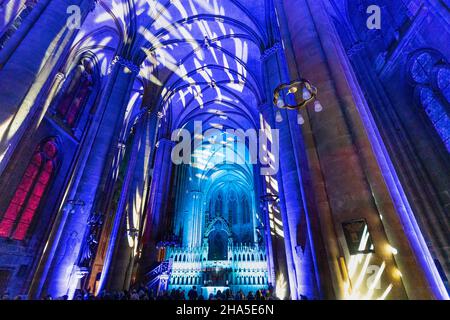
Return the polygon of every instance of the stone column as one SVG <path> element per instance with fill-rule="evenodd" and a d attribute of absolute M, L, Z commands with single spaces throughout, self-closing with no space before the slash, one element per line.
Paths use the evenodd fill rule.
<path fill-rule="evenodd" d="M 296 268 L 293 254 L 295 251 L 295 242 L 296 236 L 292 237 L 292 232 L 295 232 L 297 226 L 294 221 L 299 215 L 299 209 L 302 205 L 295 202 L 299 200 L 299 193 L 297 188 L 298 186 L 289 185 L 290 189 L 286 189 L 285 183 L 292 179 L 292 174 L 296 177 L 295 166 L 291 172 L 289 178 L 287 169 L 294 164 L 289 157 L 292 152 L 292 147 L 289 135 L 289 129 L 284 126 L 280 132 L 280 139 L 279 143 L 280 155 L 273 154 L 278 158 L 280 166 L 280 170 L 272 176 L 278 183 L 278 188 L 276 196 L 279 196 L 279 204 L 281 215 L 277 219 L 282 220 L 282 225 L 283 235 L 275 233 L 273 226 L 271 227 L 272 237 L 273 250 L 275 263 L 275 268 L 278 272 L 276 276 L 277 282 L 283 273 L 286 282 L 289 282 L 289 287 L 290 291 L 288 294 L 293 299 L 297 299 L 297 289 L 298 285 L 297 280 Z M 271 62 L 265 61 L 266 77 L 271 83 L 270 87 L 274 89 L 280 78 L 277 68 L 273 69 L 274 64 L 277 64 L 277 60 L 279 52 L 274 52 L 269 59 Z M 260 111 L 266 121 L 268 122 L 272 129 L 276 129 L 273 113 L 274 111 L 271 103 L 262 106 Z M 284 251 L 285 257 L 279 254 Z M 258 171 L 257 174 L 262 174 Z"/>
<path fill-rule="evenodd" d="M 134 135 L 129 157 L 129 161 L 121 191 L 121 194 L 118 203 L 111 232 L 107 236 L 108 244 L 103 264 L 102 275 L 100 281 L 99 293 L 102 289 L 113 290 L 122 290 L 126 288 L 125 280 L 127 277 L 127 268 L 132 263 L 134 246 L 130 246 L 129 237 L 132 238 L 133 245 L 138 240 L 139 230 L 127 230 L 132 227 L 131 222 L 127 225 L 127 215 L 133 214 L 125 211 L 130 199 L 130 190 L 137 163 L 139 152 L 139 147 L 145 139 L 145 127 L 148 120 L 148 115 L 147 110 L 143 112 L 134 128 Z M 133 210 L 133 208 L 128 208 L 128 210 Z"/>
<path fill-rule="evenodd" d="M 145 221 L 141 256 L 139 268 L 140 278 L 143 280 L 145 273 L 150 271 L 149 269 L 156 261 L 156 245 L 161 235 L 165 233 L 165 224 L 167 216 L 166 210 L 168 203 L 171 182 L 172 168 L 171 154 L 174 143 L 170 138 L 164 137 L 157 142 L 157 147 L 153 169 L 152 179 L 147 212 L 146 221 Z"/>
<path fill-rule="evenodd" d="M 191 236 L 188 245 L 194 247 L 200 247 L 202 243 L 202 237 L 203 233 L 202 226 L 202 211 L 203 193 L 200 191 L 191 191 L 193 206 L 192 204 L 191 209 L 190 215 L 192 216 L 192 221 L 187 221 L 186 226 L 187 228 L 191 228 Z"/>
<path fill-rule="evenodd" d="M 402 224 L 378 162 L 359 111 L 357 103 L 362 99 L 342 52 L 332 24 L 326 12 L 322 1 L 312 0 L 283 0 L 285 11 L 290 11 L 287 20 L 295 55 L 295 61 L 302 75 L 318 87 L 320 99 L 325 108 L 324 112 L 317 114 L 310 114 L 303 131 L 316 197 L 319 218 L 326 247 L 329 265 L 332 270 L 333 284 L 336 298 L 345 298 L 347 294 L 337 260 L 342 251 L 341 246 L 346 247 L 346 242 L 343 234 L 342 223 L 362 218 L 366 220 L 374 245 L 371 262 L 375 266 L 385 266 L 380 282 L 383 290 L 392 284 L 388 299 L 423 299 L 435 297 L 425 276 L 423 268 L 418 264 L 407 235 L 407 226 Z M 347 265 L 350 259 L 349 252 L 344 250 Z M 378 292 L 370 297 L 379 297 L 383 291 Z M 369 274 L 365 274 L 363 281 L 367 281 Z M 396 248 L 397 254 L 393 254 L 392 247 Z"/>
<path fill-rule="evenodd" d="M 267 275 L 268 283 L 275 285 L 276 281 L 276 266 L 278 262 L 275 259 L 276 255 L 275 254 L 276 248 L 273 237 L 271 233 L 270 226 L 269 207 L 270 201 L 265 201 L 264 198 L 267 194 L 266 185 L 268 184 L 264 182 L 265 176 L 261 176 L 259 165 L 255 165 L 253 168 L 253 186 L 255 206 L 254 209 L 257 213 L 261 222 L 263 225 L 260 233 L 264 240 L 263 247 L 267 256 Z M 258 106 L 258 108 L 262 114 L 262 110 L 266 110 L 265 104 Z M 252 218 L 256 220 L 256 215 Z"/>
<path fill-rule="evenodd" d="M 445 252 L 449 249 L 446 244 L 450 238 L 447 225 L 439 222 L 445 220 L 446 211 L 449 205 L 450 197 L 446 196 L 450 183 L 450 176 L 441 173 L 448 171 L 448 164 L 439 152 L 434 152 L 435 145 L 431 143 L 421 135 L 421 131 L 429 128 L 419 128 L 409 125 L 405 126 L 405 118 L 410 122 L 418 110 L 408 105 L 391 101 L 385 86 L 386 76 L 377 72 L 367 55 L 366 43 L 355 42 L 347 51 L 348 58 L 357 74 L 367 101 L 363 105 L 374 118 L 366 117 L 368 123 L 375 127 L 376 124 L 382 124 L 375 130 L 371 130 L 374 136 L 381 136 L 383 140 L 377 153 L 381 155 L 386 154 L 385 168 L 395 167 L 396 171 L 391 170 L 390 183 L 397 191 L 398 207 L 402 206 L 405 216 L 410 216 L 411 226 L 416 229 L 420 229 L 424 239 L 420 236 L 417 237 L 417 245 L 424 251 L 430 250 L 431 256 L 421 254 L 424 258 L 424 263 L 430 271 L 430 277 L 440 277 L 438 270 L 433 264 L 434 257 L 438 258 L 444 267 L 444 271 L 450 278 L 450 260 Z M 392 90 L 396 91 L 398 86 L 404 86 L 404 83 L 398 83 Z M 415 130 L 408 130 L 408 128 L 415 128 Z M 411 233 L 416 234 L 416 230 Z"/>
<path fill-rule="evenodd" d="M 67 8 L 72 5 L 76 5 L 80 7 L 83 19 L 92 8 L 93 0 L 71 0 L 49 1 L 44 0 L 37 4 L 28 20 L 35 20 L 33 25 L 28 28 L 26 33 L 20 41 L 12 39 L 5 49 L 0 52 L 0 94 L 2 98 L 0 106 L 0 173 L 3 171 L 8 161 L 34 113 L 41 107 L 35 104 L 37 98 L 62 54 L 70 44 L 77 31 L 67 28 L 66 23 L 68 17 Z"/>
<path fill-rule="evenodd" d="M 303 295 L 311 298 L 318 297 L 317 270 L 314 254 L 314 244 L 310 232 L 310 224 L 302 225 L 301 220 L 309 221 L 308 212 L 305 201 L 305 194 L 303 187 L 302 169 L 305 165 L 301 158 L 302 140 L 300 129 L 297 123 L 297 113 L 281 111 L 284 119 L 282 123 L 275 123 L 274 118 L 275 107 L 272 102 L 273 93 L 276 87 L 282 83 L 291 81 L 287 61 L 283 48 L 289 45 L 285 40 L 281 32 L 274 36 L 274 42 L 271 48 L 267 49 L 263 56 L 263 63 L 265 72 L 267 93 L 270 101 L 268 106 L 271 114 L 272 128 L 279 129 L 280 137 L 280 149 L 279 160 L 280 168 L 279 187 L 280 201 L 282 212 L 285 211 L 286 219 L 283 223 L 285 228 L 287 252 L 291 257 L 290 278 L 291 285 L 296 292 L 291 294 L 293 299 Z M 298 243 L 301 238 L 306 239 L 305 243 Z M 301 257 L 296 253 L 301 253 Z M 304 254 L 306 249 L 308 253 Z"/>
<path fill-rule="evenodd" d="M 110 266 L 108 272 L 106 265 L 102 265 L 105 260 L 102 254 L 97 254 L 97 260 L 95 264 L 96 269 L 91 271 L 90 287 L 95 281 L 96 273 L 101 271 L 105 276 L 105 281 L 104 288 L 109 291 L 114 290 L 128 290 L 133 274 L 135 267 L 137 250 L 139 246 L 140 236 L 142 229 L 141 223 L 144 212 L 144 204 L 148 189 L 148 179 L 149 161 L 154 151 L 154 142 L 157 123 L 157 118 L 154 113 L 150 114 L 145 110 L 135 128 L 131 159 L 127 169 L 127 177 L 122 188 L 119 206 L 116 215 L 122 212 L 121 225 L 117 233 L 109 233 L 105 236 L 107 240 L 116 239 L 116 243 L 113 256 L 109 260 Z M 123 201 L 125 201 L 127 208 L 124 207 Z M 136 203 L 138 197 L 141 202 Z"/>
<path fill-rule="evenodd" d="M 119 143 L 119 138 L 123 124 L 126 107 L 129 100 L 132 87 L 139 68 L 135 66 L 124 58 L 118 57 L 115 62 L 98 108 L 102 112 L 96 116 L 96 123 L 91 129 L 92 138 L 90 150 L 86 150 L 88 155 L 83 167 L 79 169 L 80 179 L 73 187 L 72 198 L 85 202 L 84 211 L 68 216 L 58 225 L 54 227 L 49 239 L 49 244 L 46 249 L 51 253 L 45 260 L 40 263 L 35 282 L 35 286 L 32 290 L 36 296 L 41 294 L 42 282 L 46 281 L 45 285 L 42 290 L 56 296 L 73 293 L 74 288 L 69 288 L 68 279 L 77 262 L 78 256 L 87 225 L 88 218 L 92 211 L 94 202 L 105 188 L 105 182 L 113 164 Z M 74 254 L 69 257 L 66 253 L 69 239 L 73 239 L 72 243 Z"/>
<path fill-rule="evenodd" d="M 181 186 L 178 188 L 184 193 L 188 190 L 187 194 L 183 194 L 180 196 L 186 198 L 184 208 L 188 208 L 189 210 L 185 212 L 181 218 L 183 222 L 183 229 L 182 242 L 183 246 L 190 247 L 200 247 L 202 243 L 202 208 L 203 194 L 201 191 L 193 190 L 189 190 L 189 183 L 186 183 L 185 187 Z"/>

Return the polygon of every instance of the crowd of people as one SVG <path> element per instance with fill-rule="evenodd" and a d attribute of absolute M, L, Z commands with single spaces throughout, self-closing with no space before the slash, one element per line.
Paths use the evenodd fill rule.
<path fill-rule="evenodd" d="M 261 289 L 254 292 L 250 291 L 246 294 L 241 290 L 235 293 L 234 294 L 230 288 L 223 291 L 219 290 L 213 294 L 213 292 L 206 297 L 194 286 L 187 292 L 180 287 L 176 289 L 161 291 L 157 293 L 152 289 L 150 289 L 142 285 L 136 287 L 129 290 L 109 292 L 103 291 L 96 296 L 89 291 L 79 291 L 75 293 L 74 300 L 278 300 L 271 285 L 268 289 Z M 55 298 L 50 295 L 46 295 L 41 300 L 69 300 L 67 295 Z M 2 296 L 2 300 L 22 300 L 26 297 L 18 296 L 11 298 L 7 293 Z"/>
<path fill-rule="evenodd" d="M 215 294 L 211 293 L 206 297 L 200 292 L 196 286 L 193 286 L 188 292 L 180 287 L 175 289 L 160 291 L 157 295 L 154 290 L 146 288 L 145 286 L 139 286 L 128 291 L 120 291 L 110 292 L 102 291 L 96 296 L 88 292 L 81 292 L 75 295 L 74 299 L 77 300 L 275 300 L 277 299 L 272 288 L 257 290 L 254 294 L 251 290 L 245 295 L 242 289 L 235 293 L 234 294 L 230 288 L 223 291 L 218 290 Z"/>

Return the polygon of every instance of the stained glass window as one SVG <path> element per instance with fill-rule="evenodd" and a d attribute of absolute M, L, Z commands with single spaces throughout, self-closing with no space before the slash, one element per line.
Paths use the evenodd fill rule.
<path fill-rule="evenodd" d="M 420 101 L 420 105 L 437 132 L 447 149 L 450 153 L 450 68 L 448 64 L 443 62 L 443 60 L 438 53 L 434 53 L 425 51 L 414 56 L 410 64 L 410 74 L 412 79 L 415 83 L 417 96 Z"/>
<path fill-rule="evenodd" d="M 57 114 L 68 126 L 72 128 L 74 127 L 79 116 L 83 110 L 86 104 L 90 94 L 91 90 L 92 82 L 90 73 L 86 71 L 84 65 L 79 65 L 76 70 L 74 75 L 69 85 L 63 95 L 62 99 L 57 107 Z"/>
<path fill-rule="evenodd" d="M 442 67 L 440 68 L 439 68 L 436 75 L 437 79 L 437 85 L 442 94 L 447 102 L 450 103 L 450 67 Z"/>
<path fill-rule="evenodd" d="M 424 52 L 415 58 L 411 65 L 411 75 L 415 82 L 422 84 L 429 82 L 429 78 L 435 61 L 429 52 Z"/>
<path fill-rule="evenodd" d="M 11 200 L 7 209 L 0 222 L 0 237 L 6 237 L 18 240 L 23 240 L 42 201 L 44 194 L 48 187 L 54 173 L 57 151 L 57 147 L 54 139 L 50 139 L 39 146 L 31 159 L 19 184 Z"/>

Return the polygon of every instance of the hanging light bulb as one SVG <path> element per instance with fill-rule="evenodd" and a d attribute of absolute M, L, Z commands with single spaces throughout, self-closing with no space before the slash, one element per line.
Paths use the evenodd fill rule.
<path fill-rule="evenodd" d="M 317 111 L 317 113 L 322 111 L 323 110 L 323 106 L 321 104 L 319 100 L 316 100 L 314 103 L 314 109 L 316 113 Z"/>
<path fill-rule="evenodd" d="M 276 122 L 281 123 L 283 120 L 283 118 L 279 109 L 276 113 Z"/>
<path fill-rule="evenodd" d="M 280 96 L 282 95 L 280 95 L 277 100 L 277 107 L 279 108 L 283 108 L 284 106 L 284 101 L 282 97 Z"/>
<path fill-rule="evenodd" d="M 297 116 L 297 121 L 298 125 L 302 125 L 306 122 L 305 121 L 301 113 L 299 112 Z"/>
<path fill-rule="evenodd" d="M 302 96 L 304 100 L 308 100 L 311 99 L 312 96 L 311 93 L 307 87 L 304 87 L 302 92 Z"/>
<path fill-rule="evenodd" d="M 288 93 L 291 94 L 295 94 L 297 91 L 298 90 L 297 87 L 293 86 L 289 88 Z"/>

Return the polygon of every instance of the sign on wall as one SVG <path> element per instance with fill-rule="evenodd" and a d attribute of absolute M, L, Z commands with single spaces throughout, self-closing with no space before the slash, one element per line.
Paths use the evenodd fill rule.
<path fill-rule="evenodd" d="M 350 255 L 355 255 L 357 254 L 374 252 L 373 248 L 373 244 L 368 228 L 367 223 L 365 219 L 359 219 L 342 223 L 344 233 L 348 249 L 349 249 Z"/>

